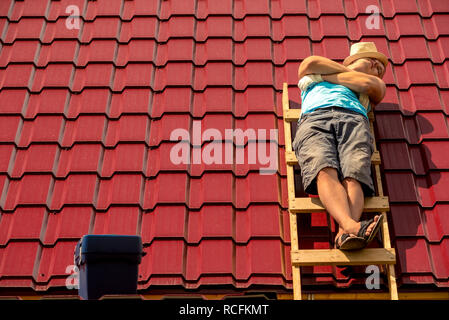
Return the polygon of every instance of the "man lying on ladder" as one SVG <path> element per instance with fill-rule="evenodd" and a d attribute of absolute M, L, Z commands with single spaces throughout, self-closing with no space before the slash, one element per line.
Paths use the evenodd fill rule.
<path fill-rule="evenodd" d="M 375 191 L 371 175 L 371 157 L 374 150 L 368 115 L 369 110 L 379 103 L 385 95 L 386 87 L 382 79 L 385 73 L 388 60 L 386 56 L 377 51 L 375 44 L 371 42 L 360 42 L 352 45 L 350 55 L 344 60 L 343 65 L 326 58 L 318 56 L 311 56 L 302 61 L 298 71 L 300 81 L 298 85 L 301 90 L 302 107 L 293 147 L 301 169 L 303 186 L 306 193 L 318 195 L 327 212 L 335 219 L 339 226 L 339 230 L 335 240 L 335 248 L 343 250 L 355 250 L 364 248 L 375 236 L 381 226 L 382 215 L 376 215 L 373 219 L 360 221 L 364 205 L 364 197 L 373 196 Z"/>

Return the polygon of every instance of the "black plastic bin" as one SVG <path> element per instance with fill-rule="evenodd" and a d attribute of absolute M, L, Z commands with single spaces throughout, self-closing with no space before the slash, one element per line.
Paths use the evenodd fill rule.
<path fill-rule="evenodd" d="M 143 254 L 141 236 L 109 235 L 85 235 L 78 243 L 76 247 L 74 256 L 75 262 L 79 269 L 79 296 L 83 299 L 98 299 L 104 295 L 109 294 L 137 294 L 138 268 Z"/>

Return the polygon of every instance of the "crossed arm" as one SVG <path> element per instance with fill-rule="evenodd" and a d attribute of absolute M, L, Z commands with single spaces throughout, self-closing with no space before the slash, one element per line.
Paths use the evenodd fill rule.
<path fill-rule="evenodd" d="M 323 80 L 333 83 L 342 85 L 358 93 L 368 95 L 372 103 L 376 105 L 383 99 L 386 90 L 385 83 L 379 78 L 365 73 L 352 70 L 334 61 L 324 57 L 316 56 L 310 56 L 303 61 L 300 66 L 298 71 L 298 75 L 300 79 L 306 75 L 311 74 L 320 74 Z"/>

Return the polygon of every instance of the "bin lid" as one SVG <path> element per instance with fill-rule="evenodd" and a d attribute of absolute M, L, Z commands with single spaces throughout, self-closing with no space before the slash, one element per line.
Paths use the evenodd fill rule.
<path fill-rule="evenodd" d="M 142 254 L 142 242 L 140 236 L 122 235 L 85 235 L 80 241 L 81 251 L 83 254 L 96 253 L 119 254 Z"/>

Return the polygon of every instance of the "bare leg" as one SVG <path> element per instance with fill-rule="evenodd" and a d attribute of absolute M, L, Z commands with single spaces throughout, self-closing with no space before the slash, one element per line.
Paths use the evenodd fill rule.
<path fill-rule="evenodd" d="M 364 196 L 362 188 L 359 182 L 352 178 L 346 178 L 341 182 L 348 196 L 348 201 L 351 213 L 352 220 L 359 222 L 363 211 L 364 201 Z M 339 231 L 336 237 L 337 240 L 344 232 L 343 228 L 339 227 Z M 370 234 L 374 225 L 375 224 L 371 224 L 367 229 L 366 235 Z M 380 217 L 376 216 L 374 220 L 376 221 Z"/>
<path fill-rule="evenodd" d="M 360 224 L 352 218 L 350 202 L 349 201 L 347 192 L 339 180 L 337 170 L 333 168 L 324 168 L 317 174 L 317 181 L 318 193 L 321 201 L 326 209 L 339 225 L 343 233 L 356 234 L 360 228 Z"/>

